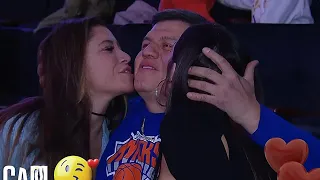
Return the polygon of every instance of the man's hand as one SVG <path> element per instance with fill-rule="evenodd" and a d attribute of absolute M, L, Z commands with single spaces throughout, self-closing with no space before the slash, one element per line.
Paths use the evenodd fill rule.
<path fill-rule="evenodd" d="M 204 91 L 210 94 L 210 95 L 192 92 L 187 93 L 187 97 L 192 100 L 205 102 L 209 103 L 226 112 L 234 121 L 242 126 L 251 134 L 257 130 L 260 118 L 260 106 L 255 96 L 254 85 L 254 70 L 259 61 L 252 61 L 247 66 L 244 77 L 241 77 L 232 67 L 228 62 L 228 61 L 218 54 L 213 50 L 205 47 L 202 52 L 217 65 L 222 72 L 221 74 L 211 69 L 192 66 L 189 71 L 189 75 L 205 78 L 215 83 L 214 84 L 203 81 L 189 79 L 189 87 Z"/>

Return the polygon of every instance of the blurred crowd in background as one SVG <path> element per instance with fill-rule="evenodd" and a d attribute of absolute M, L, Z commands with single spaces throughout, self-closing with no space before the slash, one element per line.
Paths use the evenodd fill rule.
<path fill-rule="evenodd" d="M 149 23 L 153 15 L 162 10 L 167 9 L 184 9 L 196 12 L 207 18 L 208 20 L 217 22 L 222 24 L 231 23 L 266 23 L 301 24 L 310 24 L 317 23 L 320 16 L 320 1 L 316 0 L 223 0 L 64 0 L 36 0 L 32 3 L 25 1 L 16 1 L 2 0 L 0 8 L 0 22 L 2 26 L 17 26 L 21 27 L 32 28 L 36 31 L 42 28 L 54 25 L 63 20 L 70 18 L 100 16 L 104 18 L 108 24 L 114 24 L 121 25 L 135 23 Z"/>

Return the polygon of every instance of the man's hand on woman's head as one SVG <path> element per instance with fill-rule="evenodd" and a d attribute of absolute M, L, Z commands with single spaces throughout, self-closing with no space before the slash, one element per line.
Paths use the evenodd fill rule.
<path fill-rule="evenodd" d="M 202 52 L 217 65 L 222 72 L 221 74 L 214 70 L 202 67 L 191 67 L 189 71 L 189 75 L 205 78 L 215 83 L 216 84 L 209 83 L 205 81 L 196 80 L 190 79 L 188 83 L 190 87 L 209 93 L 211 95 L 192 92 L 187 93 L 188 98 L 195 101 L 200 101 L 209 103 L 226 112 L 234 121 L 242 126 L 251 134 L 257 130 L 260 118 L 260 106 L 257 100 L 256 101 L 254 82 L 254 70 L 258 63 L 258 61 L 253 61 L 248 64 L 246 68 L 244 77 L 241 77 L 232 67 L 227 60 L 209 48 L 204 48 Z"/>

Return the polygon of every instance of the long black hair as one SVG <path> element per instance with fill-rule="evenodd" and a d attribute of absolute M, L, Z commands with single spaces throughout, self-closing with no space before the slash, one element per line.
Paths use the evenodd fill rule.
<path fill-rule="evenodd" d="M 275 175 L 265 159 L 263 149 L 252 142 L 250 138 L 242 127 L 234 122 L 223 112 L 217 108 L 208 104 L 197 102 L 193 102 L 186 97 L 186 94 L 190 91 L 199 91 L 188 87 L 188 79 L 191 78 L 200 79 L 188 76 L 188 71 L 191 66 L 200 66 L 209 68 L 221 73 L 221 70 L 208 58 L 202 53 L 202 47 L 209 47 L 226 59 L 240 76 L 243 76 L 245 71 L 246 65 L 252 60 L 242 48 L 236 40 L 235 37 L 222 26 L 217 24 L 203 24 L 201 25 L 196 25 L 189 28 L 185 31 L 175 46 L 172 60 L 169 64 L 168 69 L 168 73 L 170 73 L 173 62 L 177 65 L 171 82 L 169 78 L 162 88 L 162 94 L 167 94 L 166 90 L 170 89 L 169 98 L 167 97 L 167 105 L 166 115 L 163 121 L 165 123 L 166 119 L 170 119 L 171 114 L 175 109 L 183 104 L 193 104 L 193 106 L 197 112 L 205 113 L 209 116 L 217 115 L 213 121 L 217 119 L 221 121 L 226 121 L 230 124 L 229 128 L 230 136 L 234 143 L 234 147 L 239 150 L 240 154 L 237 155 L 245 157 L 245 160 L 249 165 L 255 179 L 269 179 Z M 255 78 L 256 88 L 256 98 L 261 102 L 263 98 L 261 85 L 257 78 Z M 161 156 L 163 148 L 160 148 L 160 157 L 158 161 L 161 164 Z M 161 130 L 160 134 L 163 139 L 162 130 Z M 158 170 L 156 167 L 156 175 Z M 194 124 L 199 123 L 194 121 Z M 236 166 L 241 166 L 241 163 Z M 168 74 L 167 77 L 172 76 Z M 255 75 L 257 76 L 257 71 Z M 168 87 L 170 83 L 170 88 Z"/>

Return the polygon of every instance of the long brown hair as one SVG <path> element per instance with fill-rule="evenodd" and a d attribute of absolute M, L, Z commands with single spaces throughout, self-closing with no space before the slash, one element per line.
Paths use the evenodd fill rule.
<path fill-rule="evenodd" d="M 85 83 L 85 58 L 86 46 L 88 41 L 92 35 L 91 32 L 92 28 L 98 26 L 105 26 L 104 22 L 96 18 L 71 20 L 59 24 L 41 43 L 38 52 L 38 60 L 43 69 L 40 76 L 44 76 L 43 87 L 43 96 L 29 99 L 19 103 L 0 112 L 0 124 L 2 128 L 8 119 L 18 114 L 11 126 L 12 129 L 14 125 L 22 115 L 27 115 L 22 122 L 21 129 L 23 128 L 23 124 L 27 121 L 28 116 L 36 110 L 40 110 L 39 120 L 37 122 L 39 137 L 36 144 L 28 149 L 28 153 L 36 148 L 40 149 L 40 154 L 35 158 L 34 163 L 38 160 L 44 160 L 47 164 L 49 168 L 49 174 L 53 176 L 53 171 L 59 160 L 68 155 L 77 155 L 87 159 L 89 158 L 89 124 L 91 112 L 91 103 L 89 99 Z M 125 115 L 126 111 L 126 98 L 123 96 L 117 96 L 110 104 L 106 113 L 110 123 L 109 129 L 114 129 Z M 19 133 L 13 142 L 17 145 L 19 138 Z M 7 146 L 8 159 L 11 157 L 9 147 Z"/>

